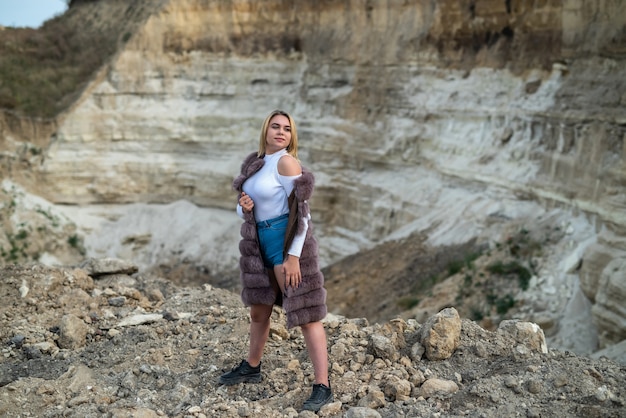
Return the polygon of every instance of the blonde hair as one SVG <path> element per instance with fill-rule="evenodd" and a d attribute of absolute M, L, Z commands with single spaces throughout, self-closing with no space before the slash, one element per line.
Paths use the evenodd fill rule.
<path fill-rule="evenodd" d="M 263 124 L 260 136 L 259 148 L 258 153 L 258 157 L 264 156 L 266 151 L 266 138 L 267 132 L 269 128 L 270 122 L 273 117 L 277 115 L 281 115 L 286 117 L 289 121 L 291 134 L 291 139 L 290 143 L 286 149 L 288 154 L 289 154 L 297 160 L 298 160 L 297 152 L 298 146 L 298 140 L 297 131 L 296 127 L 295 122 L 291 116 L 287 112 L 280 110 L 275 110 L 268 115 Z"/>

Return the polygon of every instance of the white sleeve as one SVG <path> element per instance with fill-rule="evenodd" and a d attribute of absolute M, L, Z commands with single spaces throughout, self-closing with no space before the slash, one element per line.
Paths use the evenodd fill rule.
<path fill-rule="evenodd" d="M 300 174 L 293 176 L 286 176 L 279 174 L 278 179 L 285 191 L 287 196 L 289 196 L 293 190 L 294 188 L 294 181 L 298 178 L 302 176 L 302 174 Z"/>
<path fill-rule="evenodd" d="M 295 236 L 289 249 L 288 254 L 296 256 L 296 257 L 300 257 L 304 243 L 307 231 L 308 231 L 308 222 L 310 218 L 310 215 L 304 218 L 303 217 L 304 222 L 304 226 L 303 231 Z"/>
<path fill-rule="evenodd" d="M 304 223 L 303 231 L 295 236 L 288 251 L 288 254 L 298 257 L 300 257 L 308 228 L 308 221 L 310 216 L 303 219 Z M 293 176 L 278 175 L 279 181 L 285 190 L 288 197 L 294 189 L 294 183 L 296 179 L 302 176 L 302 174 L 300 174 Z"/>
<path fill-rule="evenodd" d="M 237 204 L 236 211 L 239 217 L 243 219 L 244 219 L 243 209 L 242 208 L 240 204 Z"/>

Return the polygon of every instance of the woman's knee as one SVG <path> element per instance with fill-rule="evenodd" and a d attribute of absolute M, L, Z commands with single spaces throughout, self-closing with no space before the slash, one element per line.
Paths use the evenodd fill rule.
<path fill-rule="evenodd" d="M 320 326 L 323 330 L 323 326 L 320 321 L 313 321 L 315 322 L 310 322 L 306 324 L 303 324 L 300 326 L 303 332 L 306 332 L 312 330 L 316 330 L 320 328 Z"/>
<path fill-rule="evenodd" d="M 272 306 L 268 305 L 252 305 L 250 309 L 250 313 L 251 321 L 257 323 L 265 322 L 269 320 L 271 316 L 272 310 Z"/>

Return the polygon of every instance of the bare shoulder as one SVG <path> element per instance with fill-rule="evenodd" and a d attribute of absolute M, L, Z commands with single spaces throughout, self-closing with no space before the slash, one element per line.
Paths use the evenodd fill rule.
<path fill-rule="evenodd" d="M 279 174 L 286 176 L 294 176 L 302 174 L 302 169 L 299 161 L 292 156 L 287 154 L 283 156 L 279 159 L 278 166 L 278 170 Z"/>

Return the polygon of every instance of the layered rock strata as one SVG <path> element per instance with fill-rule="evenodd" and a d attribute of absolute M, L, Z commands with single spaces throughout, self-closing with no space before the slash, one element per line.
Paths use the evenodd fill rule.
<path fill-rule="evenodd" d="M 598 231 L 595 247 L 579 246 L 585 295 L 598 303 L 593 311 L 599 328 L 612 324 L 605 343 L 622 338 L 626 323 L 612 287 L 626 246 L 622 240 L 626 227 L 626 122 L 623 111 L 626 104 L 626 35 L 624 24 L 626 12 L 619 1 L 583 2 L 577 0 L 555 1 L 372 1 L 318 2 L 317 1 L 148 1 L 155 9 L 93 81 L 73 107 L 59 118 L 55 133 L 45 137 L 45 158 L 23 178 L 34 192 L 60 204 L 167 202 L 184 199 L 205 207 L 233 210 L 231 183 L 243 156 L 255 148 L 261 119 L 275 107 L 291 111 L 299 123 L 303 161 L 317 173 L 318 189 L 311 209 L 321 225 L 323 256 L 330 262 L 381 241 L 417 229 L 430 232 L 432 245 L 460 243 L 477 237 L 488 242 L 492 219 L 534 218 L 537 206 L 584 213 Z M 457 223 L 451 226 L 433 214 L 441 212 Z M 104 1 L 92 7 L 107 8 Z M 602 269 L 586 268 L 597 263 Z"/>

